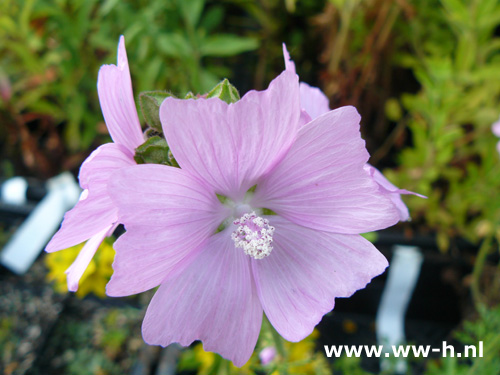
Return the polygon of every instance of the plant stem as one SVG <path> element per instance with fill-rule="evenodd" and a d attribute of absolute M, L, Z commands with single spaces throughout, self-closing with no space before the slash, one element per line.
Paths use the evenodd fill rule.
<path fill-rule="evenodd" d="M 482 297 L 480 289 L 480 281 L 486 259 L 488 255 L 491 248 L 492 236 L 490 235 L 484 239 L 482 243 L 478 253 L 474 264 L 472 276 L 471 291 L 475 306 L 476 310 L 483 304 Z"/>
<path fill-rule="evenodd" d="M 280 334 L 276 331 L 265 315 L 264 314 L 264 319 L 266 323 L 267 328 L 270 332 L 276 349 L 283 362 L 283 364 L 286 364 L 288 358 L 286 350 L 284 345 L 284 341 Z M 281 370 L 280 368 L 280 374 L 285 375 L 289 374 L 288 373 L 288 372 L 285 365 Z"/>

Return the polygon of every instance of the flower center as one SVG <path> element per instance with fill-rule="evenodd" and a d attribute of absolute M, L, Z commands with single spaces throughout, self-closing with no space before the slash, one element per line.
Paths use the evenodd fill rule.
<path fill-rule="evenodd" d="M 233 221 L 233 224 L 238 226 L 231 236 L 235 244 L 235 248 L 242 248 L 246 254 L 256 259 L 262 259 L 270 254 L 272 250 L 273 235 L 275 228 L 269 225 L 269 221 L 261 217 L 257 216 L 255 212 L 250 213 L 246 213 L 240 218 Z"/>

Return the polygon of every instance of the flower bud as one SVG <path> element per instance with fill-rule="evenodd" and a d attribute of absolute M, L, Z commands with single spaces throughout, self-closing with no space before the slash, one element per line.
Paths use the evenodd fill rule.
<path fill-rule="evenodd" d="M 239 100 L 240 96 L 238 91 L 226 78 L 217 85 L 207 94 L 206 98 L 216 97 L 224 101 L 229 104 L 229 103 L 233 103 Z"/>
<path fill-rule="evenodd" d="M 140 105 L 141 111 L 145 120 L 149 126 L 160 133 L 162 133 L 162 128 L 159 116 L 159 109 L 161 104 L 165 98 L 174 96 L 172 94 L 165 91 L 148 91 L 140 93 L 139 98 Z"/>
<path fill-rule="evenodd" d="M 153 136 L 141 145 L 137 147 L 135 151 L 134 160 L 139 164 L 154 164 L 173 165 L 173 155 L 169 152 L 169 148 L 165 139 L 158 136 Z"/>

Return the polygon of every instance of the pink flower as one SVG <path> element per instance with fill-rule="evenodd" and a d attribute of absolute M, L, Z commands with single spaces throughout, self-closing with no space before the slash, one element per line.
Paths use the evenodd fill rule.
<path fill-rule="evenodd" d="M 496 122 L 492 124 L 492 131 L 495 136 L 500 137 L 500 117 Z M 500 142 L 498 142 L 497 145 L 497 150 L 500 154 Z"/>
<path fill-rule="evenodd" d="M 310 86 L 304 82 L 300 82 L 300 99 L 303 122 L 305 124 L 321 115 L 330 111 L 329 101 L 325 94 L 318 88 Z M 379 186 L 382 193 L 387 194 L 389 198 L 398 210 L 400 217 L 400 221 L 406 221 L 410 220 L 409 210 L 401 198 L 402 194 L 416 195 L 422 198 L 426 198 L 425 196 L 403 189 L 399 189 L 394 185 L 377 169 L 369 164 L 365 164 L 365 170 L 374 180 Z M 284 43 L 283 45 L 283 51 L 286 69 L 294 73 L 296 72 L 295 64 L 291 59 Z M 498 130 L 500 137 L 500 124 Z"/>
<path fill-rule="evenodd" d="M 203 341 L 205 350 L 217 352 L 240 366 L 247 362 L 255 347 L 264 311 L 274 328 L 287 340 L 298 341 L 308 336 L 326 313 L 332 310 L 335 298 L 350 296 L 387 268 L 387 260 L 373 245 L 358 234 L 389 227 L 399 221 L 399 214 L 389 199 L 364 169 L 369 156 L 359 132 L 360 117 L 354 107 L 344 107 L 325 113 L 302 127 L 298 76 L 286 70 L 263 92 L 251 91 L 235 104 L 228 104 L 216 98 L 189 100 L 167 98 L 160 107 L 160 115 L 166 140 L 181 169 L 162 165 L 139 165 L 121 169 L 114 174 L 109 187 L 127 231 L 115 243 L 116 255 L 113 275 L 107 286 L 108 296 L 123 296 L 141 292 L 159 286 L 147 310 L 142 329 L 144 340 L 150 344 L 166 346 L 175 341 L 187 346 L 195 340 Z"/>
<path fill-rule="evenodd" d="M 73 246 L 82 242 L 87 241 L 75 261 L 66 271 L 69 291 L 76 291 L 81 277 L 88 266 L 97 249 L 105 237 L 111 235 L 118 223 L 117 210 L 108 194 L 107 187 L 109 177 L 112 172 L 118 169 L 135 164 L 134 158 L 135 148 L 144 142 L 140 124 L 135 105 L 123 35 L 118 44 L 118 65 L 104 65 L 99 72 L 97 87 L 101 106 L 108 130 L 114 142 L 102 145 L 91 154 L 82 165 L 79 175 L 80 186 L 84 189 L 79 201 L 74 208 L 66 213 L 61 227 L 48 244 L 46 248 L 46 252 L 53 252 Z"/>
<path fill-rule="evenodd" d="M 267 346 L 261 350 L 259 354 L 259 358 L 261 362 L 261 364 L 265 366 L 274 360 L 277 354 L 276 348 L 272 346 Z"/>

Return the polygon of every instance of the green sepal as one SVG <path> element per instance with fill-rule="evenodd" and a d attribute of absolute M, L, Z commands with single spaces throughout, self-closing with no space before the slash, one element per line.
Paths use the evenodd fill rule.
<path fill-rule="evenodd" d="M 172 165 L 171 153 L 167 144 L 166 140 L 158 136 L 153 136 L 140 146 L 136 148 L 135 152 L 134 159 L 138 164 L 153 164 Z"/>
<path fill-rule="evenodd" d="M 156 129 L 152 128 L 148 128 L 144 131 L 144 135 L 146 139 L 153 138 L 151 137 L 160 136 L 161 138 L 162 133 L 158 132 Z"/>
<path fill-rule="evenodd" d="M 230 103 L 234 103 L 240 99 L 240 96 L 238 91 L 226 78 L 217 85 L 207 94 L 206 98 L 211 98 L 216 97 L 224 101 L 229 104 Z"/>
<path fill-rule="evenodd" d="M 173 155 L 170 149 L 168 151 L 168 159 L 171 166 L 178 168 L 180 168 L 180 167 Z"/>
<path fill-rule="evenodd" d="M 145 92 L 140 92 L 139 99 L 141 111 L 145 120 L 150 127 L 159 132 L 162 133 L 162 128 L 160 119 L 159 114 L 159 109 L 161 104 L 165 98 L 170 97 L 174 97 L 174 95 L 165 91 L 149 91 Z"/>
<path fill-rule="evenodd" d="M 185 95 L 184 99 L 197 99 L 197 96 L 190 91 L 191 92 L 189 92 Z"/>

